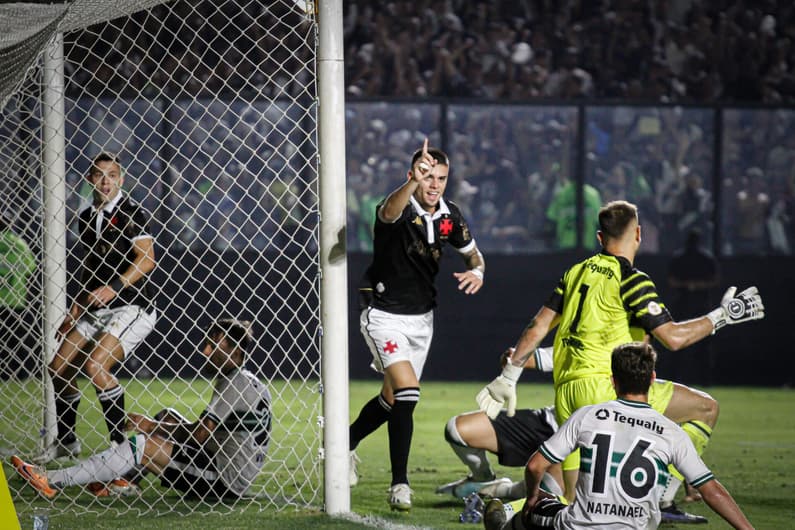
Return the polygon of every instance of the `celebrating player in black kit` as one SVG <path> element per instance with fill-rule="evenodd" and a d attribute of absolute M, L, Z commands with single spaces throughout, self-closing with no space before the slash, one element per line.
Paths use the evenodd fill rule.
<path fill-rule="evenodd" d="M 411 507 L 411 494 L 407 474 L 408 459 L 413 429 L 413 412 L 420 395 L 419 382 L 433 335 L 433 309 L 436 305 L 435 278 L 438 272 L 443 243 L 449 243 L 463 258 L 469 270 L 454 274 L 461 290 L 468 294 L 475 294 L 482 287 L 485 264 L 464 218 L 456 205 L 443 199 L 450 167 L 448 156 L 439 149 L 429 148 L 427 138 L 422 148 L 413 154 L 406 181 L 377 206 L 374 234 L 374 254 L 372 263 L 365 274 L 360 291 L 362 296 L 361 331 L 373 355 L 372 367 L 385 375 L 381 393 L 364 405 L 357 418 L 350 427 L 351 465 L 351 486 L 357 482 L 355 449 L 359 442 L 387 421 L 392 475 L 389 503 L 393 510 L 409 511 Z"/>
<path fill-rule="evenodd" d="M 124 390 L 111 372 L 114 366 L 135 349 L 154 328 L 156 316 L 151 292 L 147 284 L 147 276 L 155 267 L 154 241 L 149 229 L 150 214 L 123 192 L 124 174 L 118 158 L 110 153 L 101 153 L 94 159 L 86 177 L 93 187 L 93 204 L 79 213 L 79 235 L 83 253 L 81 287 L 58 331 L 61 344 L 49 366 L 54 387 L 58 431 L 54 445 L 48 446 L 36 460 L 41 464 L 62 456 L 77 456 L 82 448 L 75 434 L 76 416 L 81 395 L 75 381 L 80 369 L 90 378 L 102 407 L 111 441 L 119 444 L 125 441 L 125 420 Z"/>

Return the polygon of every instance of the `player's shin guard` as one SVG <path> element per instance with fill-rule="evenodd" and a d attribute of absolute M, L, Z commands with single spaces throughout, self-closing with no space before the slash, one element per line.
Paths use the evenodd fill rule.
<path fill-rule="evenodd" d="M 102 406 L 106 424 L 110 435 L 110 440 L 119 444 L 125 442 L 125 432 L 126 416 L 124 400 L 124 391 L 121 386 L 117 386 L 103 391 L 97 390 L 97 396 Z"/>
<path fill-rule="evenodd" d="M 57 438 L 60 443 L 67 444 L 76 441 L 75 428 L 77 412 L 81 397 L 81 394 L 78 392 L 74 394 L 57 394 L 55 397 L 55 407 L 57 419 Z"/>
<path fill-rule="evenodd" d="M 394 390 L 394 396 L 395 400 L 388 423 L 390 458 L 392 470 L 392 485 L 409 483 L 407 475 L 408 460 L 413 432 L 413 412 L 419 400 L 420 394 L 420 389 L 415 387 Z"/>
<path fill-rule="evenodd" d="M 61 469 L 48 471 L 47 475 L 51 485 L 61 488 L 67 486 L 87 484 L 91 482 L 109 482 L 118 477 L 122 476 L 141 463 L 146 439 L 145 435 L 139 434 L 121 443 L 92 456 L 74 466 Z"/>
<path fill-rule="evenodd" d="M 492 480 L 495 476 L 488 460 L 485 450 L 469 447 L 463 439 L 457 429 L 456 424 L 456 417 L 452 417 L 448 422 L 445 429 L 445 438 L 457 456 L 470 470 L 470 475 L 473 481 L 485 481 Z"/>
<path fill-rule="evenodd" d="M 362 440 L 377 429 L 389 419 L 392 408 L 384 399 L 383 395 L 379 394 L 364 405 L 357 418 L 351 425 L 349 429 L 350 449 L 355 449 Z"/>

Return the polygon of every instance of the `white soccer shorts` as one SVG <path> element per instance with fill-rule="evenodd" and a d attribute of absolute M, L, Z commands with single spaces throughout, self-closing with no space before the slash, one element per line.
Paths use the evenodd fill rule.
<path fill-rule="evenodd" d="M 433 311 L 418 315 L 406 315 L 394 314 L 370 307 L 362 311 L 360 318 L 360 328 L 363 336 L 373 356 L 372 368 L 382 374 L 385 368 L 398 361 L 408 361 L 412 364 L 417 380 L 420 380 L 430 347 L 433 334 Z"/>
<path fill-rule="evenodd" d="M 122 345 L 125 357 L 137 348 L 154 328 L 156 321 L 156 313 L 154 309 L 148 313 L 138 306 L 128 305 L 115 308 L 93 310 L 83 314 L 76 324 L 77 331 L 83 336 L 90 339 L 94 338 L 98 335 L 107 333 L 117 338 Z"/>

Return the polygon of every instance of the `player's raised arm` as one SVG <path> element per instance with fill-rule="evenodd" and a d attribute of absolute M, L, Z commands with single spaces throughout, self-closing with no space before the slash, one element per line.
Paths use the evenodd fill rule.
<path fill-rule="evenodd" d="M 387 197 L 383 204 L 378 210 L 377 214 L 380 220 L 387 223 L 391 223 L 397 220 L 409 202 L 410 198 L 418 188 L 420 181 L 430 176 L 438 162 L 428 151 L 429 141 L 426 137 L 422 149 L 417 157 L 413 157 L 412 164 L 407 173 L 407 180 Z"/>

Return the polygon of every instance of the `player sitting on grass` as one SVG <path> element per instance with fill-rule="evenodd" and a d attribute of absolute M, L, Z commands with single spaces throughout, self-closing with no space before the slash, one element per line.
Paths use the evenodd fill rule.
<path fill-rule="evenodd" d="M 252 341 L 249 323 L 231 319 L 222 319 L 213 324 L 208 331 L 203 353 L 209 361 L 217 378 L 210 403 L 197 421 L 190 423 L 168 409 L 156 420 L 137 414 L 129 414 L 128 428 L 140 433 L 121 443 L 81 461 L 76 466 L 55 470 L 45 470 L 24 462 L 18 456 L 12 456 L 11 462 L 21 476 L 44 497 L 52 499 L 63 487 L 110 481 L 142 467 L 160 477 L 162 485 L 199 498 L 208 497 L 219 498 L 243 496 L 262 468 L 269 443 L 271 426 L 270 392 L 251 372 L 245 369 L 246 351 Z"/>
<path fill-rule="evenodd" d="M 469 412 L 455 416 L 448 421 L 445 428 L 445 438 L 457 456 L 471 470 L 466 477 L 438 487 L 436 493 L 462 498 L 476 492 L 493 497 L 517 499 L 525 496 L 524 481 L 513 482 L 507 477 L 497 478 L 487 458 L 487 451 L 497 455 L 500 465 L 512 467 L 523 467 L 542 442 L 549 438 L 557 429 L 553 406 L 539 409 L 519 409 L 514 416 L 508 416 L 504 409 L 492 420 L 483 411 Z M 538 348 L 525 364 L 525 369 L 535 369 L 546 372 L 552 372 L 552 348 Z M 559 466 L 555 466 L 545 478 L 544 488 L 553 494 L 562 495 L 563 478 Z M 504 357 L 511 357 L 512 348 L 505 352 Z"/>
<path fill-rule="evenodd" d="M 491 500 L 486 507 L 483 521 L 487 530 L 508 529 L 565 529 L 595 527 L 618 529 L 657 529 L 661 516 L 658 500 L 667 479 L 669 464 L 673 464 L 700 493 L 707 504 L 735 529 L 753 529 L 751 525 L 726 489 L 721 485 L 699 457 L 691 440 L 681 427 L 650 407 L 648 402 L 649 388 L 655 376 L 656 353 L 651 345 L 640 341 L 617 346 L 611 355 L 612 379 L 618 399 L 603 403 L 585 406 L 576 410 L 554 435 L 541 446 L 528 462 L 525 471 L 527 497 L 524 509 L 509 520 L 499 499 Z M 560 462 L 578 446 L 583 451 L 574 502 L 567 506 L 538 489 L 548 467 Z"/>

